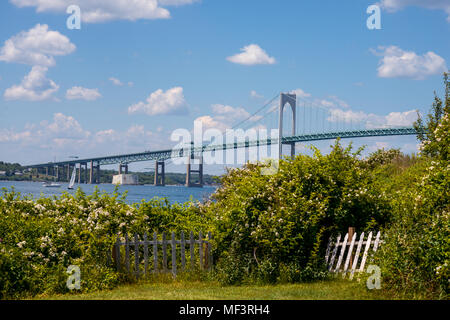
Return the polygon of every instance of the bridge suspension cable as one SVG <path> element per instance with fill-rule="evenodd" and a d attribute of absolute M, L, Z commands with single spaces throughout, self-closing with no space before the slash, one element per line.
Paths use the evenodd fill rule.
<path fill-rule="evenodd" d="M 276 95 L 255 112 L 245 119 L 239 122 L 231 128 L 233 129 L 237 129 L 240 125 L 253 118 L 259 113 L 272 104 L 273 101 L 280 96 L 280 92 Z"/>

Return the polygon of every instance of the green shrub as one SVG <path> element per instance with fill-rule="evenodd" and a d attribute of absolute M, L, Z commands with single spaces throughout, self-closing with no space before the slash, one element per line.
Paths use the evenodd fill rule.
<path fill-rule="evenodd" d="M 443 103 L 437 96 L 433 105 L 433 114 L 429 114 L 427 126 L 428 132 L 424 135 L 419 133 L 419 137 L 422 142 L 421 147 L 423 162 L 417 166 L 420 170 L 415 170 L 412 175 L 408 174 L 399 177 L 398 189 L 392 201 L 393 205 L 393 220 L 391 225 L 384 231 L 385 241 L 375 256 L 376 262 L 381 268 L 385 289 L 410 297 L 439 298 L 449 298 L 450 263 L 450 167 L 448 156 L 450 149 L 450 86 L 446 73 L 445 77 L 446 87 L 446 96 Z M 417 127 L 424 128 L 420 120 Z"/>
<path fill-rule="evenodd" d="M 279 272 L 267 272 L 270 264 L 278 269 L 281 264 L 297 263 L 300 271 L 308 278 L 306 269 L 321 269 L 326 243 L 332 233 L 345 232 L 350 225 L 361 231 L 383 225 L 389 220 L 390 204 L 386 195 L 378 187 L 370 171 L 364 170 L 365 162 L 359 159 L 359 151 L 351 154 L 351 146 L 344 150 L 338 140 L 329 155 L 323 155 L 316 149 L 314 156 L 299 155 L 293 160 L 284 160 L 280 162 L 278 171 L 273 175 L 264 175 L 261 171 L 265 164 L 247 164 L 241 169 L 231 169 L 222 179 L 222 185 L 213 196 L 214 201 L 210 201 L 199 208 L 207 215 L 214 216 L 214 232 L 216 244 L 215 259 L 229 261 L 224 263 L 225 268 L 244 257 L 249 257 L 249 273 L 256 272 L 255 278 L 272 280 L 273 276 L 265 277 Z M 240 277 L 232 276 L 233 282 Z M 259 263 L 268 263 L 263 268 Z M 236 268 L 232 273 L 239 273 Z"/>
<path fill-rule="evenodd" d="M 0 200 L 0 298 L 14 298 L 42 293 L 68 293 L 66 283 L 68 276 L 66 272 L 68 265 L 78 265 L 81 270 L 81 290 L 85 292 L 111 288 L 129 279 L 117 273 L 111 264 L 109 255 L 119 233 L 122 238 L 125 232 L 143 234 L 143 233 L 193 231 L 197 235 L 199 231 L 207 233 L 210 219 L 200 213 L 198 207 L 192 202 L 171 205 L 166 199 L 155 199 L 130 206 L 125 202 L 126 194 L 120 195 L 115 191 L 112 195 L 100 194 L 98 190 L 88 197 L 79 188 L 74 196 L 66 193 L 59 197 L 34 199 L 4 188 Z"/>

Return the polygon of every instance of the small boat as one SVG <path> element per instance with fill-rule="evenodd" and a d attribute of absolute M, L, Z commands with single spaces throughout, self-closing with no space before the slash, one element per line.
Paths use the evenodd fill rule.
<path fill-rule="evenodd" d="M 73 171 L 72 174 L 70 182 L 68 188 L 70 190 L 72 190 L 75 183 L 76 175 L 76 166 L 75 166 Z"/>
<path fill-rule="evenodd" d="M 56 187 L 54 188 L 58 187 L 61 187 L 61 185 L 57 183 L 53 182 L 52 183 L 48 184 L 50 183 L 45 183 L 44 182 L 43 187 Z"/>

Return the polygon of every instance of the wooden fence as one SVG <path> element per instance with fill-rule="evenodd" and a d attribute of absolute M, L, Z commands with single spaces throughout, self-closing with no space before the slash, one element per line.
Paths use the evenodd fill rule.
<path fill-rule="evenodd" d="M 122 260 L 124 262 L 126 272 L 135 274 L 137 278 L 141 275 L 146 275 L 150 272 L 157 273 L 161 272 L 165 273 L 170 271 L 168 267 L 168 246 L 170 246 L 171 257 L 171 272 L 176 277 L 178 268 L 184 271 L 187 264 L 190 264 L 191 271 L 198 267 L 203 270 L 211 268 L 213 263 L 212 254 L 212 247 L 211 243 L 212 237 L 211 233 L 208 233 L 208 240 L 204 239 L 200 231 L 198 239 L 194 239 L 194 235 L 192 230 L 189 235 L 189 239 L 185 239 L 185 235 L 182 231 L 180 235 L 180 240 L 175 240 L 175 233 L 171 233 L 171 239 L 167 239 L 165 232 L 159 241 L 156 231 L 153 235 L 153 239 L 149 240 L 146 232 L 141 239 L 136 233 L 131 241 L 126 233 L 125 236 L 125 242 L 122 242 L 118 239 L 114 246 L 112 257 L 115 265 L 118 271 L 123 271 Z M 125 246 L 124 253 L 124 259 L 121 257 L 121 246 Z M 187 247 L 189 250 L 189 256 L 185 255 Z M 134 261 L 129 258 L 134 256 Z M 197 244 L 197 254 L 195 249 Z M 177 257 L 177 252 L 181 253 Z M 190 263 L 186 263 L 188 259 Z"/>
<path fill-rule="evenodd" d="M 341 242 L 341 234 L 338 235 L 335 241 L 331 238 L 329 240 L 326 252 L 325 261 L 329 271 L 336 273 L 341 273 L 344 278 L 348 273 L 351 280 L 356 272 L 362 272 L 364 269 L 369 252 L 369 251 L 373 243 L 372 251 L 377 251 L 379 245 L 383 242 L 380 238 L 380 232 L 378 232 L 374 238 L 372 232 L 369 233 L 366 240 L 364 232 L 360 234 L 359 241 L 357 241 L 357 235 L 354 231 L 354 228 L 349 228 L 349 232 L 344 237 Z M 358 268 L 358 262 L 360 263 Z"/>

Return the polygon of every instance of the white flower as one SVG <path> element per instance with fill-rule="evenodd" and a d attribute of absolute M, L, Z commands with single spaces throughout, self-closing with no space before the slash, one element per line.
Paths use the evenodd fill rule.
<path fill-rule="evenodd" d="M 17 245 L 20 249 L 21 248 L 26 244 L 26 241 L 22 241 L 22 242 L 17 243 Z"/>

